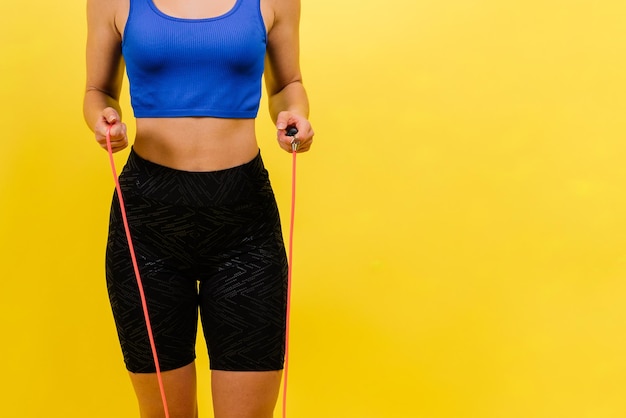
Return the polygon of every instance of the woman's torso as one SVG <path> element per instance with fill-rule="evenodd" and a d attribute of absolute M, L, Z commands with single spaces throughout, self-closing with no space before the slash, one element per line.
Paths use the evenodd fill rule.
<path fill-rule="evenodd" d="M 213 171 L 241 165 L 253 159 L 258 152 L 258 145 L 256 140 L 254 119 L 238 119 L 207 117 L 161 117 L 157 118 L 136 118 L 136 133 L 133 148 L 141 157 L 156 163 L 181 170 L 194 171 Z M 201 0 L 186 0 L 182 2 L 174 0 L 141 0 L 150 1 L 163 13 L 170 16 L 186 19 L 204 19 L 223 15 L 233 8 L 237 0 L 213 0 L 209 2 Z M 119 0 L 116 15 L 116 25 L 119 32 L 123 37 L 129 12 L 130 0 Z M 270 29 L 273 13 L 267 1 L 261 0 L 261 11 L 266 29 Z"/>

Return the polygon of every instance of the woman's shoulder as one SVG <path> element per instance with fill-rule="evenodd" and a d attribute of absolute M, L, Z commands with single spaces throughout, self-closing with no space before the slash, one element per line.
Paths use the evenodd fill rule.
<path fill-rule="evenodd" d="M 270 16 L 271 27 L 267 27 L 270 32 L 272 27 L 276 24 L 282 26 L 287 26 L 298 25 L 300 14 L 300 0 L 260 0 L 264 16 Z"/>
<path fill-rule="evenodd" d="M 281 15 L 288 14 L 295 12 L 293 11 L 299 12 L 300 8 L 300 0 L 260 0 L 262 5 L 272 10 L 274 14 Z"/>
<path fill-rule="evenodd" d="M 131 0 L 87 0 L 88 20 L 91 26 L 98 23 L 103 24 L 110 25 L 118 31 L 121 36 L 128 16 Z"/>

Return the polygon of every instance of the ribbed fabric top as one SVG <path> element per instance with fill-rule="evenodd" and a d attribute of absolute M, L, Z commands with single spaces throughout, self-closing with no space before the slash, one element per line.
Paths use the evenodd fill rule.
<path fill-rule="evenodd" d="M 238 0 L 230 11 L 217 17 L 200 19 L 186 19 L 169 16 L 160 11 L 151 0 L 130 0 L 130 10 L 123 37 L 122 50 L 130 83 L 131 103 L 136 117 L 194 117 L 202 116 L 228 118 L 255 118 L 258 112 L 266 46 L 266 31 L 261 13 L 259 0 Z"/>

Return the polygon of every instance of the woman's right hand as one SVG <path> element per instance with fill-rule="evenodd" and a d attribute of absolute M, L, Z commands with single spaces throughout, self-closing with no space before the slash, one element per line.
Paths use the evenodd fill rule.
<path fill-rule="evenodd" d="M 110 139 L 112 151 L 115 153 L 124 149 L 128 146 L 127 129 L 126 124 L 122 123 L 118 112 L 113 107 L 107 107 L 102 112 L 94 127 L 95 138 L 99 145 L 107 151 L 107 132 L 110 126 Z"/>

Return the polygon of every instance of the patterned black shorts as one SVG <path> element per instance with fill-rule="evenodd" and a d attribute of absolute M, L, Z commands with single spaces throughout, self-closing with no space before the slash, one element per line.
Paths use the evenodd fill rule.
<path fill-rule="evenodd" d="M 198 310 L 200 314 L 212 369 L 235 371 L 261 371 L 283 369 L 284 355 L 287 278 L 287 264 L 278 211 L 267 173 L 259 154 L 254 160 L 241 166 L 213 172 L 188 172 L 161 166 L 143 159 L 132 150 L 120 180 L 133 242 L 146 297 L 161 370 L 171 370 L 190 364 L 195 358 Z M 127 370 L 146 374 L 155 370 L 140 299 L 121 216 L 117 195 L 113 195 L 106 258 L 107 287 Z"/>

